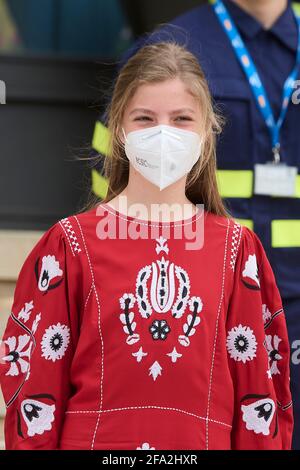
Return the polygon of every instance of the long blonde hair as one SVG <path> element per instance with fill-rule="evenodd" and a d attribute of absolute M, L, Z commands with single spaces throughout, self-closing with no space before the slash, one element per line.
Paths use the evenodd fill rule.
<path fill-rule="evenodd" d="M 216 176 L 216 135 L 221 132 L 224 121 L 222 116 L 214 109 L 208 85 L 203 72 L 196 57 L 183 46 L 173 41 L 168 41 L 144 46 L 133 56 L 127 62 L 120 71 L 113 88 L 112 97 L 106 111 L 107 120 L 106 124 L 110 133 L 109 156 L 104 157 L 103 168 L 103 175 L 108 179 L 108 192 L 102 202 L 108 202 L 120 193 L 128 185 L 129 167 L 129 162 L 124 150 L 124 145 L 120 138 L 123 115 L 129 101 L 133 96 L 140 85 L 161 82 L 172 79 L 179 78 L 183 81 L 193 95 L 200 101 L 203 120 L 203 127 L 202 131 L 203 143 L 201 156 L 195 164 L 187 176 L 186 185 L 186 197 L 194 204 L 204 204 L 205 210 L 222 216 L 229 217 L 218 190 Z M 93 207 L 97 202 L 94 197 L 87 207 Z"/>

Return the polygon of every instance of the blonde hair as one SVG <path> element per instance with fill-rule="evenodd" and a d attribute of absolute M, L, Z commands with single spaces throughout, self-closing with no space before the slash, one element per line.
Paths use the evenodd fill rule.
<path fill-rule="evenodd" d="M 209 88 L 203 72 L 196 57 L 183 46 L 169 41 L 144 46 L 123 66 L 119 73 L 113 88 L 112 98 L 107 108 L 107 126 L 110 134 L 109 151 L 109 156 L 104 158 L 103 169 L 103 174 L 108 180 L 108 192 L 102 202 L 107 202 L 119 194 L 128 185 L 129 167 L 129 162 L 124 150 L 124 145 L 120 138 L 123 117 L 126 106 L 137 90 L 140 85 L 161 82 L 172 79 L 180 78 L 188 88 L 195 98 L 200 101 L 203 123 L 202 135 L 203 141 L 201 157 L 195 164 L 187 176 L 186 185 L 186 197 L 194 204 L 204 204 L 205 210 L 226 217 L 230 216 L 225 207 L 218 191 L 216 176 L 216 135 L 222 131 L 223 117 L 214 110 Z M 90 201 L 90 206 L 95 205 L 95 201 Z"/>

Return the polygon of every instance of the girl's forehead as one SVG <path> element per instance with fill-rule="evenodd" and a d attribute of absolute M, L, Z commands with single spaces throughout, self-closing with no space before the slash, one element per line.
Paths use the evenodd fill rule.
<path fill-rule="evenodd" d="M 198 101 L 190 91 L 187 85 L 178 79 L 161 82 L 145 84 L 140 85 L 128 103 L 128 108 L 132 109 L 137 107 L 142 108 L 151 108 L 155 107 L 162 108 L 168 108 L 187 107 L 196 108 L 198 104 Z"/>

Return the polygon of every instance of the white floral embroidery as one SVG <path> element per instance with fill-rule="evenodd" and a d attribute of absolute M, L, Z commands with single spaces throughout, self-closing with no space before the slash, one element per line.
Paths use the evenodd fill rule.
<path fill-rule="evenodd" d="M 37 434 L 41 435 L 46 431 L 51 430 L 54 419 L 55 405 L 48 405 L 42 402 L 32 399 L 25 399 L 21 404 L 21 412 L 24 420 L 27 426 L 27 434 L 31 437 Z"/>
<path fill-rule="evenodd" d="M 155 361 L 149 369 L 149 375 L 152 375 L 154 382 L 158 376 L 159 374 L 160 376 L 162 372 L 162 368 L 161 365 L 157 362 L 159 361 Z"/>
<path fill-rule="evenodd" d="M 266 335 L 265 339 L 266 343 L 266 348 L 268 352 L 270 365 L 270 370 L 272 375 L 280 374 L 280 372 L 278 368 L 278 363 L 282 358 L 282 357 L 279 353 L 279 343 L 283 340 L 276 335 L 275 334 L 272 338 L 272 335 Z"/>
<path fill-rule="evenodd" d="M 175 347 L 174 347 L 171 353 L 167 353 L 167 356 L 171 357 L 172 362 L 175 363 L 176 363 L 177 359 L 183 356 L 181 355 L 183 354 L 178 353 Z"/>
<path fill-rule="evenodd" d="M 151 274 L 151 266 L 147 265 L 140 269 L 137 275 L 136 282 L 136 298 L 140 314 L 144 318 L 149 318 L 152 313 L 152 309 L 150 303 L 148 299 L 148 294 L 147 281 Z"/>
<path fill-rule="evenodd" d="M 43 292 L 48 290 L 50 283 L 52 279 L 58 276 L 62 276 L 64 272 L 60 269 L 59 264 L 54 255 L 47 255 L 42 258 L 42 264 L 38 281 L 38 286 L 39 290 Z"/>
<path fill-rule="evenodd" d="M 34 321 L 32 325 L 32 332 L 34 335 L 36 331 L 39 323 L 41 319 L 41 313 L 37 314 Z"/>
<path fill-rule="evenodd" d="M 196 330 L 195 328 L 200 324 L 201 319 L 197 315 L 201 312 L 203 307 L 203 303 L 200 297 L 194 296 L 189 300 L 189 310 L 193 313 L 188 315 L 186 321 L 183 326 L 184 335 L 180 335 L 178 338 L 179 343 L 183 346 L 186 347 L 190 345 L 190 341 L 189 337 L 194 335 Z"/>
<path fill-rule="evenodd" d="M 152 264 L 152 275 L 150 291 L 150 298 L 151 304 L 154 310 L 158 313 L 165 313 L 169 311 L 172 305 L 175 295 L 174 263 L 169 263 L 171 262 L 163 257 Z"/>
<path fill-rule="evenodd" d="M 55 325 L 53 325 L 46 329 L 41 341 L 42 355 L 45 359 L 55 361 L 60 359 L 64 356 L 68 346 L 70 338 L 70 331 L 68 326 L 58 323 Z"/>
<path fill-rule="evenodd" d="M 142 347 L 140 347 L 138 351 L 136 353 L 132 353 L 132 356 L 136 357 L 137 361 L 137 362 L 141 362 L 142 358 L 148 355 L 148 353 L 144 353 Z"/>
<path fill-rule="evenodd" d="M 257 434 L 270 435 L 270 425 L 272 421 L 275 411 L 275 404 L 273 400 L 268 398 L 264 398 L 253 403 L 249 405 L 242 405 L 241 408 L 243 415 L 242 419 L 246 424 L 247 430 L 252 430 Z"/>
<path fill-rule="evenodd" d="M 190 280 L 188 274 L 184 269 L 179 266 L 175 266 L 175 270 L 176 276 L 179 282 L 179 286 L 176 300 L 172 308 L 172 315 L 176 318 L 181 318 L 184 314 L 189 297 L 190 291 Z"/>
<path fill-rule="evenodd" d="M 125 311 L 119 315 L 119 317 L 121 322 L 124 326 L 123 327 L 124 332 L 128 335 L 126 341 L 127 345 L 132 345 L 139 341 L 140 337 L 138 333 L 134 333 L 136 328 L 136 323 L 134 320 L 134 312 L 128 310 L 134 306 L 135 300 L 134 295 L 129 293 L 125 293 L 119 300 L 121 308 Z"/>
<path fill-rule="evenodd" d="M 32 299 L 29 303 L 25 303 L 24 307 L 22 308 L 18 314 L 18 318 L 19 320 L 23 320 L 25 324 L 29 320 L 31 313 L 34 307 Z"/>
<path fill-rule="evenodd" d="M 155 448 L 154 447 L 150 447 L 150 444 L 148 443 L 143 443 L 141 447 L 137 447 L 136 450 L 155 450 Z"/>
<path fill-rule="evenodd" d="M 10 367 L 6 374 L 8 376 L 16 376 L 22 373 L 26 373 L 29 367 L 29 363 L 32 345 L 34 344 L 30 340 L 30 336 L 26 334 L 18 336 L 18 344 L 17 346 L 17 339 L 13 336 L 8 338 L 3 342 L 9 347 L 9 352 L 6 356 L 2 357 L 3 361 L 10 363 Z M 26 350 L 23 349 L 28 346 Z"/>
<path fill-rule="evenodd" d="M 156 240 L 157 244 L 156 245 L 156 253 L 158 254 L 162 251 L 163 251 L 168 254 L 169 253 L 169 249 L 167 245 L 167 239 L 161 236 L 157 239 Z"/>
<path fill-rule="evenodd" d="M 139 362 L 145 364 L 154 382 L 166 370 L 160 364 L 162 355 L 170 357 L 173 364 L 182 356 L 181 350 L 177 351 L 178 343 L 185 348 L 190 345 L 190 338 L 196 333 L 197 327 L 201 321 L 199 314 L 202 310 L 204 304 L 199 296 L 190 296 L 190 279 L 187 271 L 169 260 L 164 255 L 160 259 L 156 259 L 151 263 L 141 268 L 137 273 L 135 288 L 135 296 L 130 293 L 124 293 L 119 299 L 122 312 L 119 316 L 123 329 L 127 336 L 126 343 L 131 346 L 141 340 L 141 347 L 130 354 Z M 161 237 L 156 240 L 156 253 L 162 252 L 169 254 L 166 238 Z M 143 349 L 145 343 L 148 350 L 148 333 L 159 346 L 147 352 Z M 166 343 L 166 349 L 162 348 L 162 343 Z M 135 314 L 137 307 L 140 315 Z M 157 314 L 153 319 L 151 317 Z"/>
<path fill-rule="evenodd" d="M 257 284 L 258 288 L 260 287 L 260 281 L 259 281 L 257 264 L 256 255 L 254 254 L 248 256 L 248 260 L 246 261 L 244 269 L 242 273 L 243 277 L 247 277 L 251 279 Z"/>
<path fill-rule="evenodd" d="M 226 343 L 228 352 L 230 357 L 237 361 L 241 361 L 245 363 L 254 359 L 256 356 L 257 345 L 256 338 L 252 330 L 247 326 L 242 326 L 241 324 L 236 327 L 234 327 L 230 330 L 228 334 Z"/>
<path fill-rule="evenodd" d="M 268 308 L 266 304 L 263 304 L 262 307 L 263 320 L 265 324 L 271 317 L 271 313 Z"/>
<path fill-rule="evenodd" d="M 135 298 L 133 294 L 129 293 L 125 293 L 120 299 L 120 305 L 122 309 L 125 309 L 126 305 L 126 300 L 128 305 L 128 308 L 132 308 L 133 307 L 135 302 Z"/>

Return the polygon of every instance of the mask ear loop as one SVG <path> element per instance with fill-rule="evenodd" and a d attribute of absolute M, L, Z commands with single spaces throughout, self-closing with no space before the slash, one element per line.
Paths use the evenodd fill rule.
<path fill-rule="evenodd" d="M 123 127 L 122 126 L 122 130 L 125 141 L 127 141 L 127 138 Z"/>

